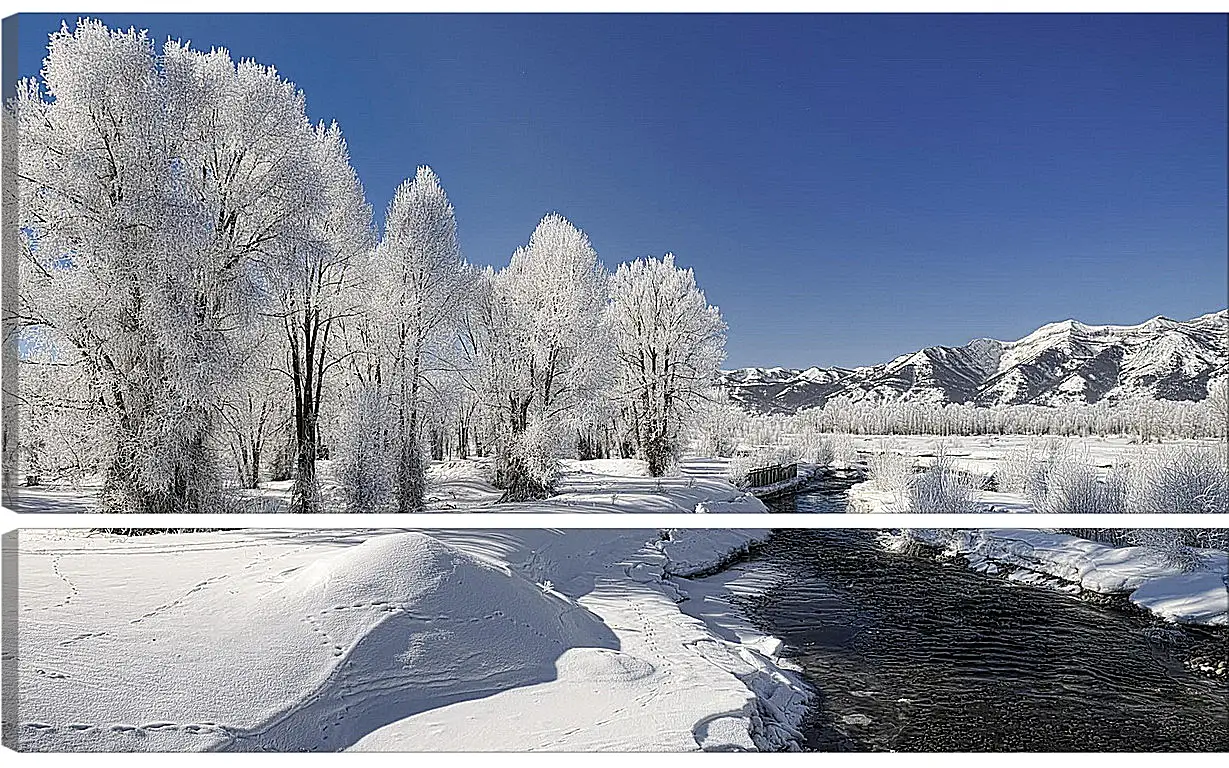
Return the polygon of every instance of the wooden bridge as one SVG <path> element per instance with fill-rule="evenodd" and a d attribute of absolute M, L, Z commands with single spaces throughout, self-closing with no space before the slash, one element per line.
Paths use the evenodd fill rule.
<path fill-rule="evenodd" d="M 797 462 L 784 465 L 779 464 L 749 470 L 747 474 L 747 488 L 761 488 L 797 478 Z"/>

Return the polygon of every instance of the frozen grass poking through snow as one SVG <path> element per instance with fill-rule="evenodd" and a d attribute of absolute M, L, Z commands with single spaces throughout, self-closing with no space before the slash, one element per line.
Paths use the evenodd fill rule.
<path fill-rule="evenodd" d="M 1198 550 L 1212 550 L 1229 551 L 1229 531 L 1223 529 L 1203 528 L 1143 529 L 1134 528 L 1071 528 L 1059 530 L 1060 532 L 1117 547 L 1145 546 L 1157 550 L 1166 564 L 1188 572 L 1196 570 L 1204 566 L 1204 559 Z"/>
<path fill-rule="evenodd" d="M 1190 532 L 1179 529 L 1132 529 L 1129 534 L 1133 544 L 1151 547 L 1156 550 L 1167 564 L 1180 569 L 1184 572 L 1192 572 L 1201 569 L 1204 563 L 1199 551 L 1192 546 L 1199 539 Z"/>
<path fill-rule="evenodd" d="M 859 455 L 855 444 L 853 440 L 849 435 L 841 434 L 830 436 L 829 441 L 833 449 L 833 464 L 837 466 L 846 467 L 852 467 L 859 459 Z"/>
<path fill-rule="evenodd" d="M 1104 478 L 1099 477 L 1096 468 L 1085 460 L 1072 459 L 1049 467 L 1046 484 L 1041 488 L 1034 488 L 1028 497 L 1035 511 L 1040 513 L 1071 514 L 1117 514 L 1124 511 L 1127 484 L 1125 471 L 1120 467 L 1113 467 Z"/>
<path fill-rule="evenodd" d="M 1036 513 L 1112 514 L 1124 511 L 1126 487 L 1126 475 L 1120 466 L 1112 469 L 1103 479 L 1085 454 L 1075 455 L 1063 441 L 1049 440 L 1041 450 L 1031 447 L 1004 455 L 995 476 L 999 491 L 1024 495 Z"/>
<path fill-rule="evenodd" d="M 895 494 L 897 501 L 909 511 L 920 513 L 974 513 L 980 511 L 979 500 L 980 494 L 979 483 L 972 477 L 956 468 L 949 443 L 939 441 L 933 446 L 934 460 L 918 472 L 912 458 L 896 451 L 892 444 L 881 444 L 868 463 L 870 485 L 875 489 Z"/>
<path fill-rule="evenodd" d="M 1027 497 L 1044 496 L 1048 489 L 1050 473 L 1053 467 L 1067 461 L 1070 455 L 1068 444 L 1063 440 L 1048 439 L 1042 447 L 1031 444 L 1024 448 L 1010 451 L 1003 456 L 995 473 L 998 489 L 1005 492 L 1022 494 Z"/>
<path fill-rule="evenodd" d="M 831 441 L 826 437 L 814 432 L 808 432 L 793 441 L 791 445 L 792 451 L 799 459 L 823 467 L 829 466 L 835 458 L 835 450 Z"/>

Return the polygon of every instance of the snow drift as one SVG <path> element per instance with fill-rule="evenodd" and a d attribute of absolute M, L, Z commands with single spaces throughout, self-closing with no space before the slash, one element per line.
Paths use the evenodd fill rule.
<path fill-rule="evenodd" d="M 764 532 L 596 530 L 326 531 L 236 531 L 124 537 L 67 530 L 21 531 L 17 676 L 19 708 L 9 744 L 22 750 L 71 751 L 339 750 L 344 749 L 617 750 L 796 749 L 797 726 L 809 695 L 800 680 L 778 667 L 769 642 L 741 642 L 679 609 L 686 585 L 670 575 L 712 569 Z"/>

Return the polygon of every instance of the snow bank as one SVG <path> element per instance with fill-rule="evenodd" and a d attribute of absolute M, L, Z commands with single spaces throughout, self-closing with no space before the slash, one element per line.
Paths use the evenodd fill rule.
<path fill-rule="evenodd" d="M 754 637 L 743 643 L 714 617 L 699 618 L 679 610 L 690 583 L 672 575 L 710 570 L 766 532 L 638 530 L 244 531 L 124 537 L 69 531 L 22 531 L 19 540 L 19 749 L 108 751 L 413 749 L 418 750 L 662 750 L 795 748 L 807 689 L 776 663 L 773 644 Z"/>
<path fill-rule="evenodd" d="M 898 547 L 915 540 L 943 549 L 947 556 L 964 558 L 973 569 L 996 574 L 1006 566 L 1013 570 L 1007 575 L 1014 580 L 1045 584 L 1047 580 L 1098 594 L 1127 596 L 1130 602 L 1166 620 L 1186 625 L 1229 626 L 1229 553 L 1211 549 L 1197 550 L 1202 567 L 1190 573 L 1171 561 L 1160 551 L 1148 546 L 1117 547 L 1069 535 L 1045 531 L 1015 529 L 965 530 L 948 531 L 916 529 L 884 537 L 888 546 Z"/>
<path fill-rule="evenodd" d="M 23 748 L 114 750 L 240 749 L 296 751 L 347 747 L 374 726 L 450 702 L 551 679 L 556 658 L 569 647 L 615 647 L 615 635 L 595 617 L 566 599 L 417 532 L 380 535 L 337 552 L 317 551 L 315 559 L 274 572 L 226 558 L 214 546 L 199 550 L 210 534 L 198 534 L 180 549 L 172 536 L 148 537 L 166 540 L 166 551 L 127 557 L 114 545 L 51 555 L 50 570 L 73 588 L 67 603 L 41 601 L 23 582 L 20 620 L 21 712 L 38 714 L 21 728 Z M 162 563 L 193 575 L 194 585 L 163 590 L 157 605 L 131 604 L 128 580 L 142 592 L 156 591 Z M 22 581 L 27 581 L 27 560 L 47 560 L 22 552 Z M 102 569 L 120 569 L 125 577 L 107 579 Z M 258 556 L 278 547 L 254 547 Z M 222 540 L 242 545 L 242 536 Z"/>
<path fill-rule="evenodd" d="M 1181 573 L 1155 577 L 1144 582 L 1129 596 L 1132 602 L 1171 622 L 1225 626 L 1229 624 L 1229 609 L 1226 604 L 1229 600 L 1229 586 L 1224 571 L 1209 570 Z"/>
<path fill-rule="evenodd" d="M 795 665 L 779 656 L 783 644 L 779 638 L 766 635 L 751 624 L 730 599 L 732 595 L 758 595 L 774 583 L 761 564 L 755 573 L 746 573 L 736 568 L 684 583 L 683 588 L 688 599 L 681 606 L 685 613 L 702 621 L 725 643 L 725 667 L 757 695 L 760 718 L 752 732 L 762 734 L 768 747 L 794 749 L 805 742 L 801 729 L 813 700 L 813 694 Z M 696 576 L 712 570 L 693 560 Z"/>

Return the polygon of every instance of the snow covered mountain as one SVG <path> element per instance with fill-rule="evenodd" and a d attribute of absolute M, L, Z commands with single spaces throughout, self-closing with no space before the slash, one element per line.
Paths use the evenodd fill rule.
<path fill-rule="evenodd" d="M 1228 347 L 1229 309 L 1184 321 L 1157 317 L 1135 326 L 1090 326 L 1071 320 L 1048 324 L 1017 341 L 976 339 L 961 347 L 929 347 L 879 365 L 855 368 L 747 368 L 722 372 L 722 384 L 736 403 L 753 412 L 792 412 L 821 405 L 837 396 L 857 401 L 886 402 L 970 403 L 983 406 L 1026 404 L 1052 405 L 1149 398 L 1167 400 L 1200 400 L 1206 397 L 1209 380 L 1229 374 Z"/>

